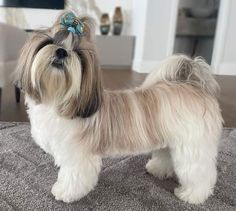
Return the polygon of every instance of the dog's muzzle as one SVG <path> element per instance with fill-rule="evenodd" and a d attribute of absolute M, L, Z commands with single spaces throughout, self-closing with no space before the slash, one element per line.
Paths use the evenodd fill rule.
<path fill-rule="evenodd" d="M 67 56 L 68 58 L 68 54 L 66 50 L 62 48 L 58 48 L 55 52 L 55 55 L 53 60 L 52 63 L 53 66 L 59 69 L 62 69 L 64 66 L 64 61 L 66 58 Z"/>

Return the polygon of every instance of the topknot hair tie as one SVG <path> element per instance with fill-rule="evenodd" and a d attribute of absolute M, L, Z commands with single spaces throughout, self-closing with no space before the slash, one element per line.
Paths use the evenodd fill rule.
<path fill-rule="evenodd" d="M 66 13 L 61 19 L 61 20 L 60 24 L 66 27 L 67 29 L 67 30 L 80 36 L 83 36 L 84 34 L 84 29 L 85 25 L 79 18 L 74 15 L 74 13 L 70 12 L 68 13 Z"/>

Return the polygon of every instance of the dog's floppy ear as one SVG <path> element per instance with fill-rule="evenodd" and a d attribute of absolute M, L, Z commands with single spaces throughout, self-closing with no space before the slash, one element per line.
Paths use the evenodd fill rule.
<path fill-rule="evenodd" d="M 80 58 L 81 63 L 82 67 L 82 75 L 80 91 L 79 98 L 79 103 L 77 115 L 82 118 L 86 118 L 91 116 L 98 110 L 101 105 L 102 101 L 102 84 L 100 68 L 99 62 L 98 62 L 96 49 L 94 44 L 95 36 L 95 25 L 94 20 L 89 17 L 82 17 L 79 19 L 85 24 L 84 31 L 84 35 L 81 40 L 77 50 L 76 50 Z"/>
<path fill-rule="evenodd" d="M 81 81 L 75 81 L 78 79 L 72 78 L 71 81 L 71 87 L 68 92 L 71 94 L 66 94 L 66 98 L 59 102 L 58 107 L 58 114 L 67 118 L 74 118 L 78 117 L 83 118 L 87 118 L 93 115 L 98 110 L 101 105 L 102 101 L 102 84 L 101 79 L 100 68 L 96 57 L 96 53 L 94 49 L 90 48 L 93 44 L 88 45 L 86 42 L 86 48 L 80 48 L 76 49 L 79 58 L 81 63 Z M 80 86 L 79 92 L 75 90 L 77 90 L 76 86 Z M 85 47 L 85 45 L 82 46 Z"/>
<path fill-rule="evenodd" d="M 95 51 L 89 50 L 82 50 L 80 56 L 81 61 L 82 65 L 82 76 L 81 87 L 79 97 L 79 103 L 77 115 L 82 118 L 86 118 L 91 116 L 92 115 L 98 110 L 101 105 L 102 101 L 102 87 L 100 69 L 99 65 L 97 60 Z"/>

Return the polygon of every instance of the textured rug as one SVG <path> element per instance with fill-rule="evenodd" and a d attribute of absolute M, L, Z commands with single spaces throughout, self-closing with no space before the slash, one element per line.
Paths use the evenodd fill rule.
<path fill-rule="evenodd" d="M 88 195 L 79 201 L 71 204 L 66 204 L 61 202 L 55 201 L 50 191 L 53 184 L 56 180 L 58 170 L 54 165 L 52 157 L 44 153 L 33 141 L 30 136 L 30 125 L 27 123 L 0 123 L 0 211 L 15 210 L 103 210 L 133 210 L 137 211 L 150 210 L 157 210 L 161 211 L 174 210 L 214 210 L 225 211 L 236 210 L 236 129 L 224 129 L 222 137 L 218 161 L 218 179 L 214 196 L 210 197 L 204 205 L 190 205 L 179 200 L 174 196 L 173 191 L 178 184 L 175 179 L 169 179 L 162 181 L 146 173 L 144 167 L 149 157 L 148 155 L 117 158 L 113 159 L 104 159 L 104 164 L 97 187 Z"/>

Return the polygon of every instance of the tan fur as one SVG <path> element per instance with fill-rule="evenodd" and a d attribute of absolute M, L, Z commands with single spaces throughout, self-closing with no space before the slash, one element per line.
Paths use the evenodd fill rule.
<path fill-rule="evenodd" d="M 200 58 L 193 59 L 182 55 L 175 55 L 168 58 L 156 70 L 149 74 L 143 84 L 139 87 L 134 89 L 115 91 L 108 91 L 103 88 L 100 67 L 93 38 L 95 34 L 89 18 L 83 17 L 79 18 L 84 22 L 86 35 L 82 36 L 68 31 L 66 27 L 59 24 L 60 16 L 52 28 L 36 32 L 23 49 L 16 74 L 17 80 L 26 95 L 27 110 L 31 123 L 31 134 L 39 146 L 54 157 L 55 162 L 60 168 L 57 181 L 52 188 L 52 193 L 56 199 L 71 202 L 82 198 L 94 188 L 98 180 L 98 175 L 101 169 L 101 157 L 109 155 L 121 155 L 154 152 L 151 160 L 147 163 L 146 168 L 148 172 L 160 178 L 173 176 L 175 171 L 181 186 L 175 189 L 174 194 L 181 199 L 193 203 L 202 203 L 211 195 L 217 178 L 216 163 L 217 150 L 222 128 L 222 116 L 217 100 L 219 87 L 211 72 L 210 66 Z"/>
<path fill-rule="evenodd" d="M 51 104 L 54 106 L 59 116 L 66 118 L 77 118 L 78 122 L 78 141 L 88 149 L 96 154 L 110 154 L 114 153 L 121 154 L 143 152 L 166 147 L 172 140 L 181 136 L 181 130 L 188 130 L 188 124 L 199 122 L 206 124 L 216 122 L 218 131 L 221 126 L 222 120 L 217 100 L 215 97 L 218 89 L 218 85 L 212 76 L 206 63 L 200 59 L 193 60 L 185 56 L 174 56 L 164 61 L 159 71 L 155 71 L 149 75 L 141 87 L 132 90 L 116 91 L 110 91 L 104 90 L 102 84 L 101 73 L 96 50 L 92 37 L 94 31 L 91 26 L 92 21 L 86 17 L 82 18 L 85 22 L 87 35 L 83 37 L 73 36 L 59 25 L 59 18 L 52 28 L 36 33 L 29 41 L 23 49 L 19 64 L 17 75 L 22 87 L 26 94 L 38 103 Z M 55 43 L 46 46 L 38 52 L 34 51 L 44 40 L 55 38 L 60 45 L 66 44 L 68 50 L 69 56 L 65 63 L 65 70 L 61 71 L 53 70 L 50 66 L 51 59 L 48 59 L 58 47 Z M 94 115 L 89 115 L 92 109 Z M 79 52 L 77 56 L 75 52 Z M 216 117 L 213 115 L 217 113 Z"/>
<path fill-rule="evenodd" d="M 101 108 L 93 117 L 82 120 L 78 132 L 78 137 L 82 137 L 78 141 L 82 142 L 88 148 L 95 153 L 102 154 L 121 154 L 138 153 L 167 147 L 168 142 L 178 137 L 177 133 L 175 138 L 169 134 L 173 134 L 173 128 L 182 126 L 184 131 L 189 129 L 184 125 L 188 122 L 197 121 L 201 118 L 203 122 L 210 122 L 214 120 L 214 112 L 220 112 L 217 100 L 206 93 L 190 85 L 186 84 L 179 85 L 175 83 L 171 85 L 161 82 L 150 88 L 146 89 L 142 88 L 124 91 L 104 91 L 103 103 Z M 217 122 L 221 122 L 223 119 L 217 119 Z M 180 122 L 180 126 L 176 125 L 176 122 Z M 191 113 L 191 119 L 189 115 Z"/>

